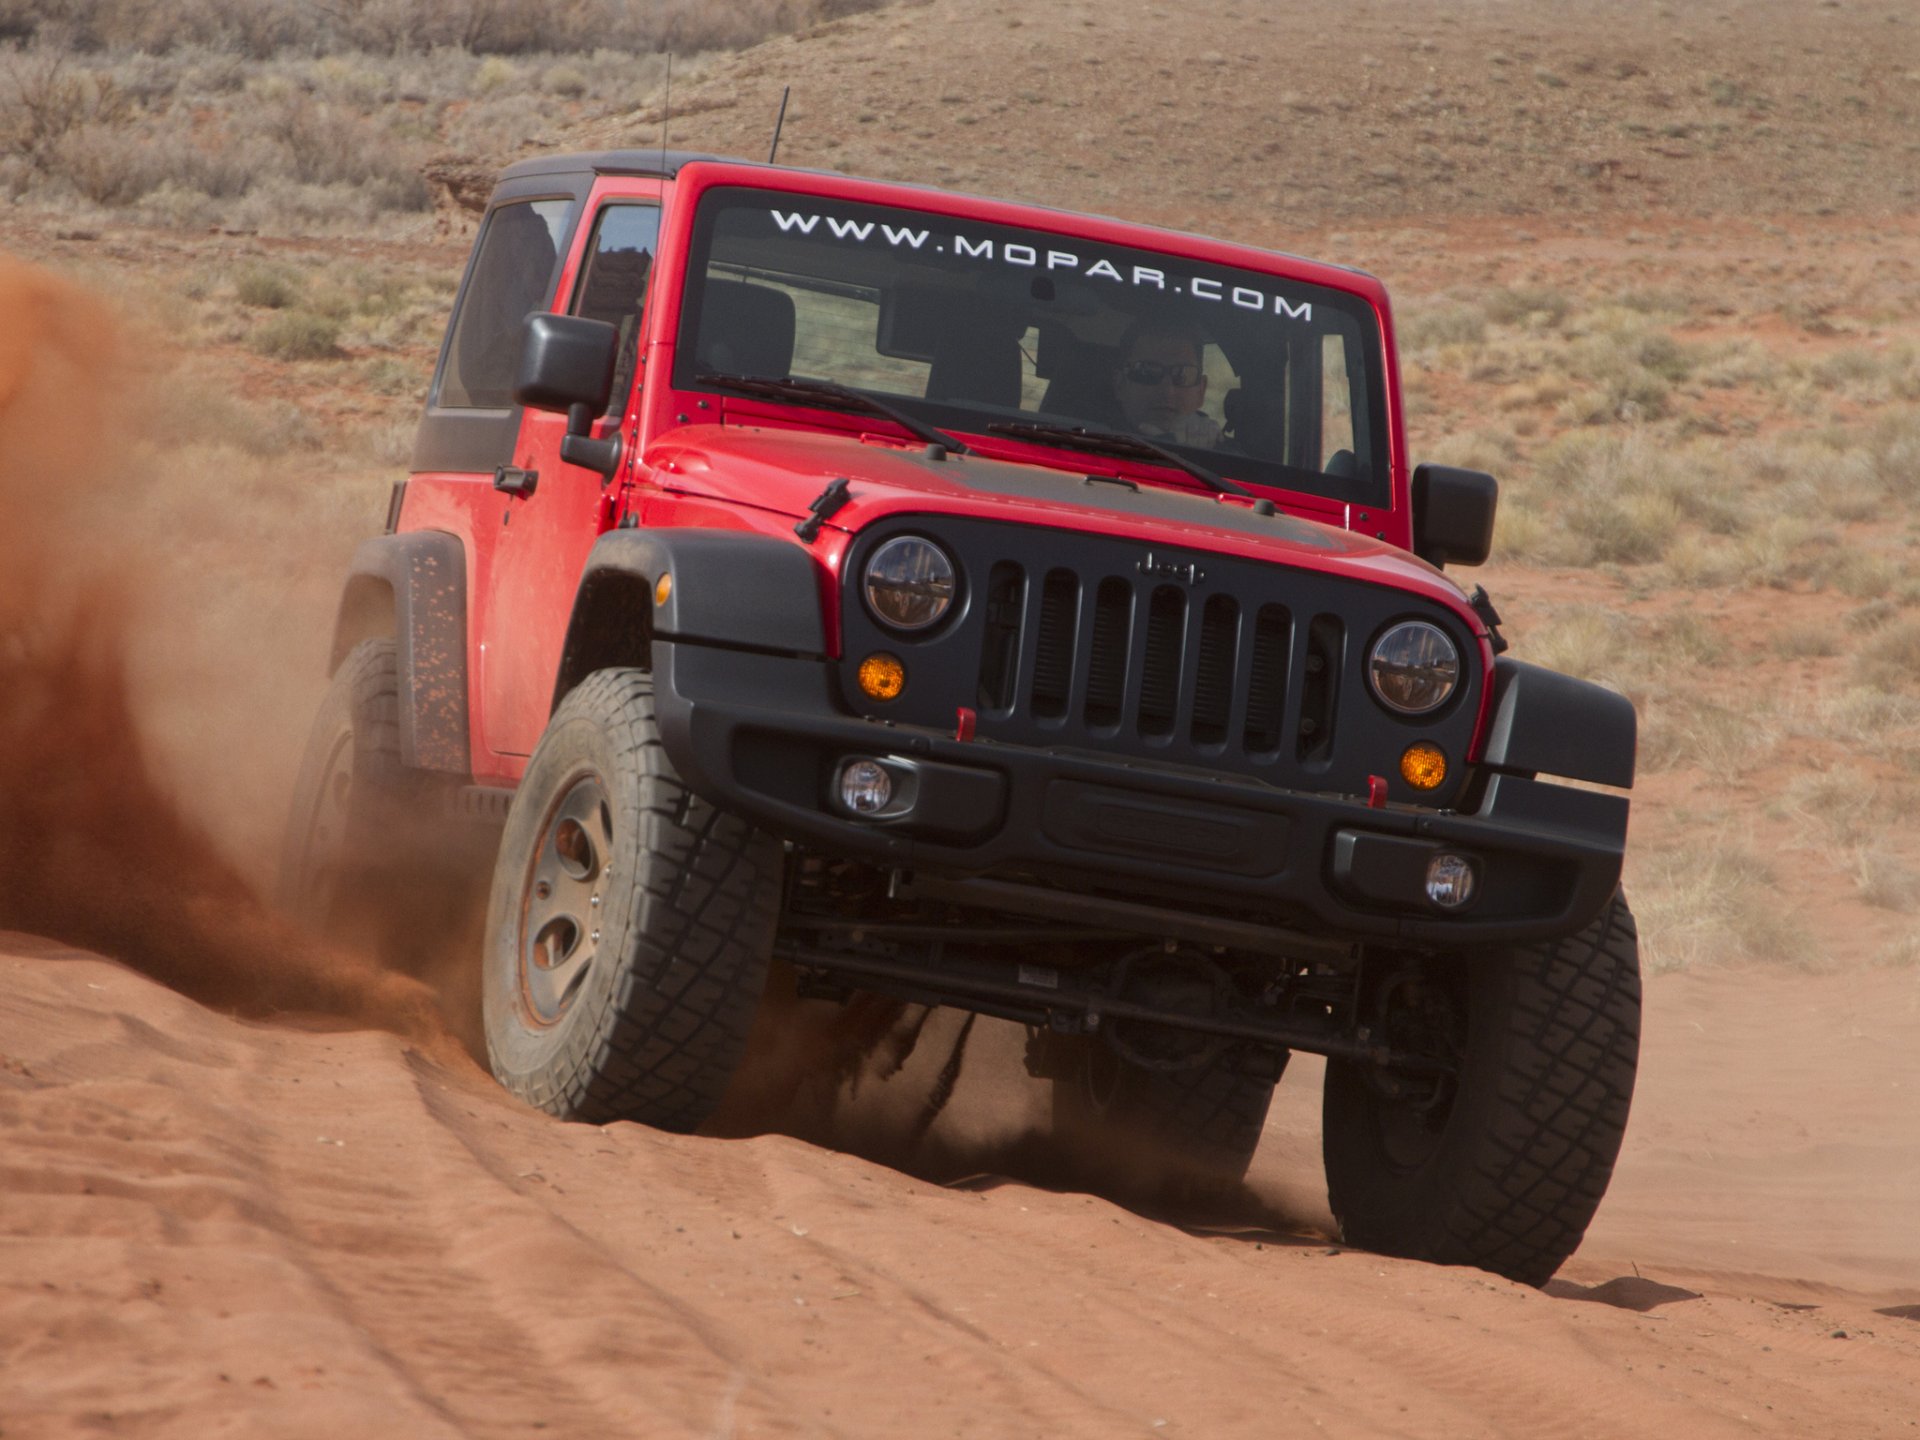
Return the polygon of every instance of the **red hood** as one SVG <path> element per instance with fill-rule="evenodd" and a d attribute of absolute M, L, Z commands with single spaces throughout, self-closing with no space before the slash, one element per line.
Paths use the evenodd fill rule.
<path fill-rule="evenodd" d="M 1445 604 L 1480 632 L 1484 629 L 1457 586 L 1441 572 L 1397 547 L 1333 526 L 1287 514 L 1258 515 L 1242 500 L 1222 499 L 1140 480 L 1136 488 L 1088 478 L 1089 473 L 1112 475 L 1121 462 L 1082 456 L 1069 469 L 962 454 L 934 460 L 925 448 L 881 438 L 791 428 L 712 424 L 676 427 L 644 457 L 657 482 L 668 490 L 803 517 L 816 497 L 837 477 L 851 480 L 849 502 L 831 516 L 830 527 L 853 533 L 886 516 L 904 513 L 985 517 L 1120 536 L 1148 546 L 1183 547 L 1348 575 L 1413 592 Z"/>

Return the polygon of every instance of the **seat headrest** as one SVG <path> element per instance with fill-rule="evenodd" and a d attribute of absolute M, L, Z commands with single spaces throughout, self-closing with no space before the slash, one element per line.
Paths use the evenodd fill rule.
<path fill-rule="evenodd" d="M 696 353 L 697 368 L 722 373 L 787 379 L 791 372 L 795 335 L 795 310 L 791 295 L 767 286 L 738 281 L 710 279 L 704 285 Z"/>

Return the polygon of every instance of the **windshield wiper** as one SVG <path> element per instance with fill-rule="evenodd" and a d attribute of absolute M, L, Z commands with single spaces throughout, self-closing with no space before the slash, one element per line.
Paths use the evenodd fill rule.
<path fill-rule="evenodd" d="M 862 391 L 830 381 L 793 378 L 781 378 L 702 372 L 695 377 L 701 383 L 760 397 L 801 401 L 827 408 L 878 415 L 891 420 L 922 441 L 943 447 L 953 454 L 968 454 L 968 447 L 957 438 L 912 416 L 901 410 Z"/>
<path fill-rule="evenodd" d="M 985 426 L 989 432 L 1091 453 L 1127 458 L 1156 460 L 1182 470 L 1217 492 L 1253 498 L 1253 491 L 1147 438 L 1088 428 L 1040 423 L 1004 422 Z"/>

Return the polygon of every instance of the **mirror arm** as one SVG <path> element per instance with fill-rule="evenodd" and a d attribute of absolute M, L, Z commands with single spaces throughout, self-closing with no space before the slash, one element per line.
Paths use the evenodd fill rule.
<path fill-rule="evenodd" d="M 600 473 L 604 481 L 609 480 L 618 468 L 622 449 L 618 431 L 602 439 L 591 438 L 591 431 L 598 409 L 586 403 L 576 403 L 569 407 L 567 432 L 560 441 L 559 454 L 562 461 Z"/>
<path fill-rule="evenodd" d="M 561 438 L 559 450 L 560 458 L 566 463 L 576 465 L 599 473 L 604 481 L 610 480 L 619 466 L 622 450 L 621 439 L 617 433 L 602 439 L 596 439 L 583 435 L 570 433 Z"/>

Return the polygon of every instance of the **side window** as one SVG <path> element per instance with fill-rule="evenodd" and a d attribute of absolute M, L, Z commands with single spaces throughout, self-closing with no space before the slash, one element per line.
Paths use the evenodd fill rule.
<path fill-rule="evenodd" d="M 1351 372 L 1345 336 L 1327 333 L 1322 340 L 1322 373 L 1320 435 L 1320 469 L 1331 473 L 1352 474 L 1356 447 L 1352 396 L 1349 385 Z"/>
<path fill-rule="evenodd" d="M 658 238 L 660 212 L 656 204 L 610 203 L 600 211 L 573 301 L 573 314 L 613 324 L 620 332 L 620 347 L 609 410 L 622 406 L 634 376 L 650 273 Z"/>
<path fill-rule="evenodd" d="M 502 204 L 489 216 L 460 306 L 434 402 L 439 407 L 457 409 L 506 409 L 513 405 L 511 393 L 522 325 L 527 314 L 544 308 L 554 280 L 555 265 L 573 201 L 558 199 Z"/>

